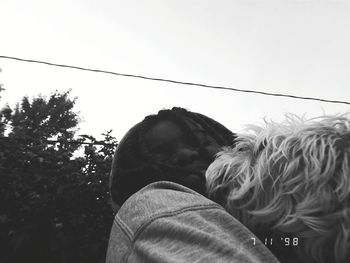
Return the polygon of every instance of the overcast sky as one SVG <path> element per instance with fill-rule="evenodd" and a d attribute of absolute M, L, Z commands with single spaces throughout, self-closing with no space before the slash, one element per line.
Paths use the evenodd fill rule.
<path fill-rule="evenodd" d="M 344 0 L 243 0 L 130 0 L 126 1 L 110 0 L 41 1 L 37 0 L 0 0 L 0 55 L 19 57 L 125 73 L 219 86 L 338 100 L 350 101 L 350 1 Z M 245 124 L 260 122 L 265 115 L 268 119 L 280 120 L 285 112 L 315 116 L 349 111 L 349 105 L 335 104 L 201 88 L 108 75 L 0 59 L 0 81 L 7 91 L 1 93 L 2 97 L 0 104 L 19 102 L 24 95 L 31 97 L 40 94 L 49 95 L 56 89 L 60 91 L 72 89 L 72 96 L 78 97 L 76 108 L 83 120 L 80 133 L 91 134 L 96 136 L 105 130 L 113 129 L 118 141 L 131 126 L 150 114 L 164 108 L 179 106 L 208 115 L 234 131 L 240 131 Z"/>

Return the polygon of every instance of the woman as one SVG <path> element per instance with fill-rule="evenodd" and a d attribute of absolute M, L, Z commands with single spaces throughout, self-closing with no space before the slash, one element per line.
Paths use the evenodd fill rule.
<path fill-rule="evenodd" d="M 141 122 L 133 127 L 123 138 L 116 151 L 112 167 L 110 188 L 111 193 L 113 210 L 117 213 L 112 228 L 107 255 L 106 263 L 123 262 L 269 262 L 274 263 L 278 261 L 249 230 L 217 204 L 204 197 L 205 193 L 205 171 L 216 155 L 220 151 L 222 146 L 233 144 L 235 135 L 225 127 L 206 116 L 179 108 L 174 108 L 170 110 L 162 110 L 158 114 L 147 117 Z"/>
<path fill-rule="evenodd" d="M 214 158 L 216 153 L 220 151 L 221 147 L 232 144 L 235 136 L 232 132 L 217 122 L 201 114 L 188 111 L 181 108 L 174 108 L 170 110 L 162 110 L 156 115 L 149 116 L 129 130 L 120 142 L 116 151 L 112 167 L 110 184 L 113 208 L 115 212 L 126 200 L 131 195 L 150 183 L 160 181 L 171 181 L 188 187 L 196 191 L 201 194 L 205 194 L 205 171 Z"/>

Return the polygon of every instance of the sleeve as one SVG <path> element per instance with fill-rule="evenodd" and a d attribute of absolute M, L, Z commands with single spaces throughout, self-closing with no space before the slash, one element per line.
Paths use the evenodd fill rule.
<path fill-rule="evenodd" d="M 246 228 L 220 206 L 201 195 L 183 186 L 169 182 L 157 182 L 147 186 L 128 199 L 118 212 L 113 223 L 109 244 L 106 263 L 125 262 L 233 262 L 269 262 L 273 263 L 278 261 L 264 245 L 259 241 L 253 246 L 252 238 L 257 238 Z"/>

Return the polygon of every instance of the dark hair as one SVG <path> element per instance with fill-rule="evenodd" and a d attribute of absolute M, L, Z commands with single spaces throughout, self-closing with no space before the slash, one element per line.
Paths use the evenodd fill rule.
<path fill-rule="evenodd" d="M 112 201 L 120 206 L 125 202 L 128 197 L 143 187 L 153 182 L 164 180 L 186 185 L 186 170 L 180 167 L 172 166 L 156 162 L 148 152 L 144 142 L 146 132 L 155 124 L 162 120 L 169 120 L 178 124 L 184 131 L 187 136 L 196 143 L 197 139 L 194 133 L 185 120 L 189 119 L 203 127 L 216 141 L 219 145 L 223 146 L 232 144 L 235 136 L 232 132 L 219 123 L 208 117 L 201 114 L 188 111 L 182 108 L 175 107 L 170 110 L 161 110 L 155 115 L 148 116 L 142 121 L 130 129 L 120 142 L 116 150 L 113 161 L 110 179 L 110 190 Z M 205 180 L 203 177 L 203 183 L 199 188 L 193 189 L 203 194 L 205 191 Z"/>

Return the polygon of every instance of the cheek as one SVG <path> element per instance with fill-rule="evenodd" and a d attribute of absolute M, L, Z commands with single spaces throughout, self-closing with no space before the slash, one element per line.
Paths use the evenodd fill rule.
<path fill-rule="evenodd" d="M 218 145 L 216 145 L 212 144 L 214 145 L 210 145 L 206 147 L 205 148 L 205 149 L 208 153 L 212 159 L 214 159 L 216 154 L 221 150 L 221 147 Z"/>

